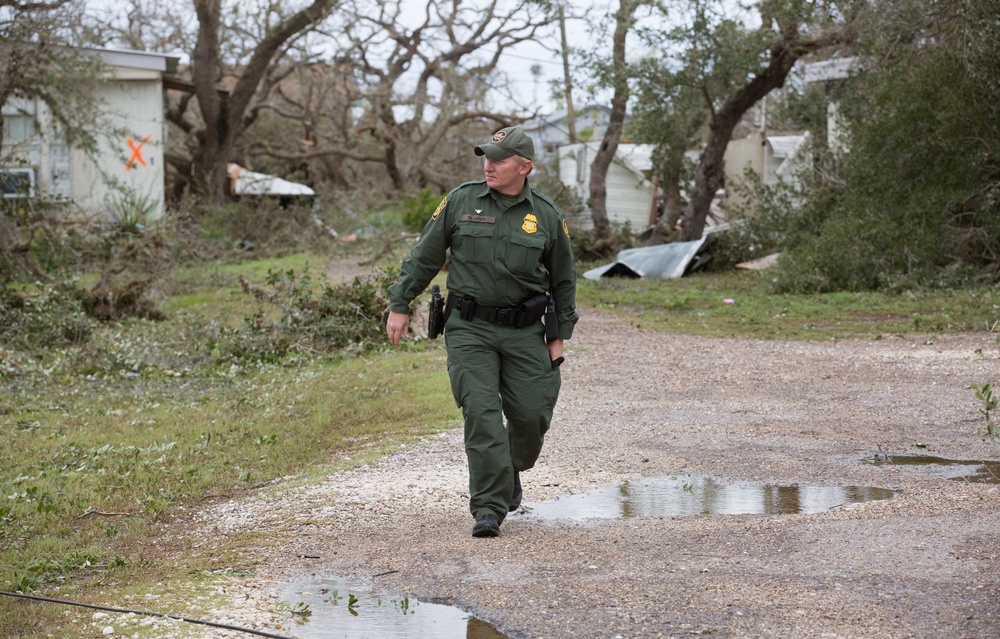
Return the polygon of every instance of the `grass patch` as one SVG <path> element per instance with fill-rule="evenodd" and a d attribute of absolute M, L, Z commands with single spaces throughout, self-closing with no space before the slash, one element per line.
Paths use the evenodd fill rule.
<path fill-rule="evenodd" d="M 278 478 L 306 473 L 310 466 L 323 473 L 340 464 L 366 462 L 429 433 L 458 426 L 460 414 L 451 397 L 440 348 L 291 367 L 267 367 L 239 378 L 193 381 L 183 378 L 161 380 L 125 379 L 116 384 L 85 388 L 69 385 L 48 397 L 47 406 L 5 414 L 0 451 L 4 494 L 0 572 L 4 590 L 34 590 L 75 584 L 86 601 L 114 583 L 145 581 L 154 570 L 146 544 L 157 523 L 169 521 L 182 507 L 195 508 L 209 498 L 235 498 Z M 25 626 L 11 628 L 7 621 L 30 619 L 14 613 L 23 603 L 0 599 L 0 636 L 31 636 Z"/>
<path fill-rule="evenodd" d="M 451 396 L 441 343 L 411 342 L 403 349 L 389 351 L 367 341 L 368 351 L 291 352 L 275 361 L 223 358 L 215 354 L 222 334 L 234 340 L 233 329 L 262 314 L 260 303 L 240 289 L 240 276 L 264 287 L 268 272 L 296 270 L 314 277 L 315 291 L 328 294 L 321 277 L 323 257 L 299 255 L 238 265 L 184 269 L 166 285 L 175 293 L 163 303 L 168 319 L 162 322 L 130 319 L 94 326 L 88 342 L 30 353 L 0 350 L 0 360 L 9 355 L 19 365 L 0 375 L 0 543 L 0 589 L 29 591 L 88 602 L 122 607 L 132 592 L 155 592 L 157 583 L 175 583 L 205 569 L 216 569 L 240 552 L 236 547 L 200 553 L 163 544 L 162 526 L 211 500 L 237 498 L 281 477 L 307 477 L 371 460 L 429 433 L 460 426 L 460 414 Z M 0 598 L 0 637 L 87 636 L 94 628 L 75 627 L 69 620 L 84 618 L 64 607 Z M 156 610 L 178 612 L 160 605 Z"/>
<path fill-rule="evenodd" d="M 723 273 L 695 274 L 676 280 L 641 280 L 610 278 L 594 281 L 581 279 L 578 289 L 578 304 L 619 314 L 634 326 L 656 330 L 710 336 L 743 336 L 772 339 L 825 340 L 847 338 L 880 338 L 887 335 L 947 333 L 985 331 L 1000 314 L 1000 292 L 994 287 L 963 290 L 932 290 L 894 295 L 883 293 L 771 294 L 767 289 L 766 272 L 732 271 Z"/>

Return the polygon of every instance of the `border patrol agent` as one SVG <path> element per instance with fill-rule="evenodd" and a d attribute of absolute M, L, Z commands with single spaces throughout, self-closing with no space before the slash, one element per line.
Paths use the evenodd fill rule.
<path fill-rule="evenodd" d="M 390 303 L 387 334 L 394 347 L 408 334 L 410 304 L 442 268 L 450 251 L 444 326 L 449 377 L 455 401 L 463 411 L 465 444 L 469 469 L 470 511 L 475 519 L 473 537 L 496 537 L 506 515 L 521 506 L 520 472 L 532 468 L 540 454 L 562 383 L 558 366 L 563 360 L 563 340 L 571 338 L 578 316 L 575 305 L 576 275 L 568 228 L 559 207 L 527 183 L 534 153 L 533 141 L 518 126 L 497 130 L 489 142 L 475 147 L 474 153 L 484 157 L 484 180 L 465 183 L 448 193 L 438 206 L 409 257 L 402 264 L 400 280 L 389 288 Z M 547 326 L 540 321 L 548 307 Z"/>

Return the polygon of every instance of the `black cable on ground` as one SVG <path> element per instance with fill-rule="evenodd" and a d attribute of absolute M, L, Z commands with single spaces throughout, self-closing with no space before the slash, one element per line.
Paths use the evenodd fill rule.
<path fill-rule="evenodd" d="M 11 592 L 0 591 L 0 595 L 37 601 L 62 604 L 119 613 L 130 613 L 138 615 L 162 617 L 186 622 L 252 634 L 273 639 L 294 639 L 287 636 L 234 626 L 162 613 L 116 608 L 57 599 Z"/>

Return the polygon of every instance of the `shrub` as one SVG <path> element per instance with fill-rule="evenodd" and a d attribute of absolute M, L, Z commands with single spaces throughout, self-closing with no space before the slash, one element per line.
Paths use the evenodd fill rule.
<path fill-rule="evenodd" d="M 241 277 L 242 289 L 267 307 L 278 310 L 276 319 L 262 310 L 246 317 L 242 329 L 223 331 L 216 349 L 218 357 L 224 360 L 277 361 L 294 351 L 324 355 L 345 350 L 368 351 L 386 343 L 384 328 L 388 312 L 387 288 L 396 280 L 395 274 L 377 270 L 370 275 L 356 277 L 351 284 L 333 285 L 326 281 L 317 289 L 310 276 L 287 272 L 268 272 L 265 287 L 259 287 Z"/>
<path fill-rule="evenodd" d="M 84 311 L 80 291 L 73 282 L 62 282 L 36 291 L 6 289 L 0 302 L 0 344 L 24 351 L 39 349 L 56 348 L 86 342 L 92 334 L 91 321 Z"/>
<path fill-rule="evenodd" d="M 402 212 L 401 216 L 403 224 L 411 230 L 420 231 L 431 218 L 444 196 L 429 187 L 425 187 L 415 196 L 404 197 L 402 201 Z"/>

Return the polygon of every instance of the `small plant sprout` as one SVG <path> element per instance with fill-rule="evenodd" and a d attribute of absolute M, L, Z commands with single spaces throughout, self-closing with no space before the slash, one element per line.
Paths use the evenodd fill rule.
<path fill-rule="evenodd" d="M 1000 402 L 1000 398 L 994 392 L 995 382 L 989 382 L 981 385 L 971 384 L 967 387 L 975 393 L 976 399 L 980 402 L 979 413 L 984 417 L 985 423 L 985 434 L 996 444 L 999 434 L 994 416 L 994 412 Z"/>
<path fill-rule="evenodd" d="M 1000 444 L 1000 431 L 994 417 L 994 412 L 1000 402 L 1000 398 L 993 392 L 996 382 L 992 381 L 979 385 L 973 383 L 966 387 L 973 391 L 980 404 L 979 412 L 985 419 L 985 430 L 980 432 L 990 438 L 994 445 Z M 1000 348 L 1000 319 L 988 326 L 989 333 L 994 336 L 994 340 Z"/>
<path fill-rule="evenodd" d="M 276 606 L 276 610 L 280 612 L 290 612 L 293 617 L 303 619 L 313 615 L 308 603 L 300 601 L 293 606 L 290 601 L 281 601 Z"/>

